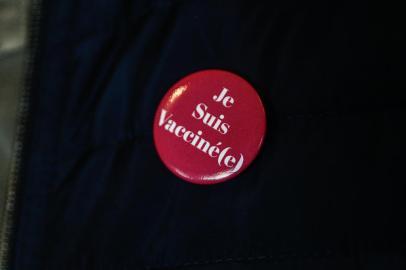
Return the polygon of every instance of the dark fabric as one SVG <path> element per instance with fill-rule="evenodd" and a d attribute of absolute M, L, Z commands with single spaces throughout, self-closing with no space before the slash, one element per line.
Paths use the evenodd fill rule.
<path fill-rule="evenodd" d="M 382 3 L 375 5 L 358 1 L 325 1 L 316 4 L 305 1 L 186 0 L 182 1 L 50 0 L 44 2 L 38 56 L 32 80 L 31 109 L 23 177 L 20 191 L 12 269 L 23 270 L 184 268 L 189 269 L 405 269 L 405 227 L 405 137 L 405 20 L 400 7 Z M 152 134 L 153 115 L 160 100 L 172 84 L 189 73 L 210 68 L 223 69 L 239 74 L 254 85 L 266 106 L 268 126 L 267 136 L 261 154 L 248 169 L 232 181 L 212 186 L 193 185 L 178 179 L 165 168 L 154 149 Z"/>

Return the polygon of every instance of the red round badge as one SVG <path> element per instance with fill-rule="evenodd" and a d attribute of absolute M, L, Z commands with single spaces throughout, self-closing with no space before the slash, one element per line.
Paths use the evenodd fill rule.
<path fill-rule="evenodd" d="M 220 70 L 205 70 L 190 75 L 182 79 L 170 88 L 162 100 L 157 110 L 154 121 L 154 140 L 157 151 L 164 164 L 177 176 L 189 182 L 197 184 L 214 184 L 226 181 L 236 176 L 249 166 L 258 154 L 263 142 L 266 126 L 266 119 L 263 105 L 256 91 L 247 81 L 232 73 Z"/>

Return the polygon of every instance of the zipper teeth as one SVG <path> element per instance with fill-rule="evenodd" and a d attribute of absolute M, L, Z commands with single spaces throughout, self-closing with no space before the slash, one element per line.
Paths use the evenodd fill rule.
<path fill-rule="evenodd" d="M 20 99 L 18 104 L 17 121 L 15 137 L 13 145 L 13 154 L 7 182 L 6 198 L 3 224 L 1 224 L 0 247 L 0 269 L 5 270 L 8 268 L 11 244 L 15 215 L 16 206 L 17 190 L 21 173 L 25 137 L 29 113 L 30 101 L 30 92 L 32 85 L 32 76 L 34 69 L 34 61 L 35 63 L 39 42 L 39 32 L 41 20 L 41 9 L 43 0 L 30 0 L 28 4 L 28 10 L 23 10 L 28 13 L 28 18 L 26 23 L 27 27 L 27 42 L 26 40 L 27 48 L 24 54 L 24 78 L 20 84 L 21 94 Z"/>

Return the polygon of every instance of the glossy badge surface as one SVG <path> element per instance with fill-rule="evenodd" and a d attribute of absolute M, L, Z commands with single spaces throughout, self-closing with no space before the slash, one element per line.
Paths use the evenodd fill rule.
<path fill-rule="evenodd" d="M 162 100 L 156 112 L 153 129 L 155 146 L 162 161 L 175 175 L 189 182 L 197 184 L 214 184 L 226 181 L 240 174 L 254 160 L 262 145 L 265 134 L 266 122 L 264 107 L 256 91 L 247 81 L 232 73 L 220 70 L 205 70 L 190 75 L 182 79 L 170 88 Z"/>

